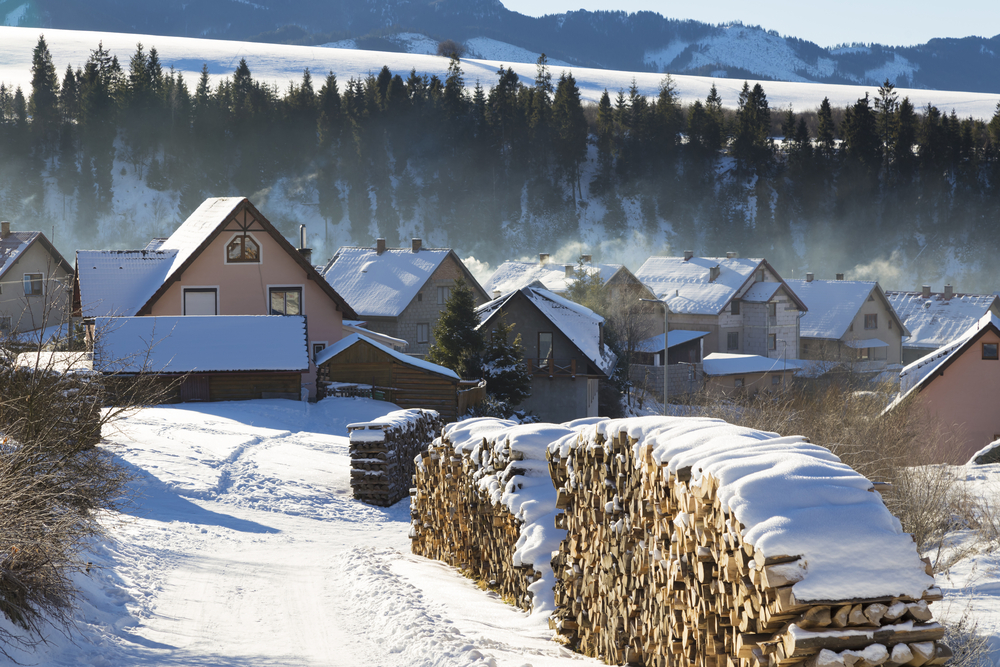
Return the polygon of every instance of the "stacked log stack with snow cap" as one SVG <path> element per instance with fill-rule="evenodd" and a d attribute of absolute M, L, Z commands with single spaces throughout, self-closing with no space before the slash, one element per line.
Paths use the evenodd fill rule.
<path fill-rule="evenodd" d="M 826 450 L 798 437 L 783 437 L 707 419 L 641 418 L 600 422 L 554 442 L 549 448 L 550 470 L 559 495 L 557 523 L 568 531 L 552 564 L 557 578 L 553 624 L 574 647 L 615 664 L 769 667 L 797 665 L 851 666 L 943 664 L 951 653 L 940 641 L 945 629 L 932 621 L 927 603 L 941 597 L 913 543 L 867 481 Z"/>
<path fill-rule="evenodd" d="M 432 410 L 411 409 L 394 411 L 372 422 L 348 424 L 351 462 L 351 482 L 354 498 L 379 506 L 390 506 L 407 496 L 414 472 L 414 457 L 428 446 L 443 423 L 438 413 Z"/>

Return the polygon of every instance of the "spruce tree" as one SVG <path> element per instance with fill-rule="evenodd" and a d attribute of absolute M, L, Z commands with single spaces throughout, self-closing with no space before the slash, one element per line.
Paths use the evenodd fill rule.
<path fill-rule="evenodd" d="M 523 361 L 524 351 L 519 333 L 511 339 L 513 327 L 507 323 L 504 316 L 500 315 L 498 322 L 486 341 L 482 357 L 482 375 L 487 384 L 487 393 L 511 407 L 518 405 L 531 394 L 531 378 Z"/>
<path fill-rule="evenodd" d="M 832 107 L 827 96 L 821 102 L 817 115 L 818 128 L 817 129 L 817 142 L 821 153 L 828 158 L 833 155 L 835 135 L 836 129 L 832 114 Z"/>
<path fill-rule="evenodd" d="M 574 197 L 579 186 L 580 166 L 586 156 L 588 132 L 587 124 L 580 99 L 580 92 L 572 75 L 563 73 L 559 80 L 552 106 L 552 120 L 555 132 L 554 150 L 556 154 L 557 163 L 573 189 Z M 579 196 L 582 198 L 582 189 Z"/>
<path fill-rule="evenodd" d="M 428 361 L 444 366 L 453 370 L 465 379 L 472 379 L 479 376 L 483 343 L 482 333 L 477 329 L 480 321 L 476 308 L 474 293 L 463 279 L 457 279 L 446 302 L 445 307 L 433 329 L 433 342 L 426 357 Z"/>
<path fill-rule="evenodd" d="M 31 72 L 32 72 L 31 92 L 28 104 L 28 112 L 32 120 L 31 126 L 35 144 L 46 158 L 51 153 L 58 141 L 61 118 L 59 106 L 59 86 L 58 77 L 44 36 L 40 36 L 33 51 Z"/>

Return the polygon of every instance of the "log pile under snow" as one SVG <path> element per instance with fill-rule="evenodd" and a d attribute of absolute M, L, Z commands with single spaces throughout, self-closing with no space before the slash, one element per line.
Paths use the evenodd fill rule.
<path fill-rule="evenodd" d="M 411 409 L 392 412 L 372 422 L 349 424 L 348 429 L 350 442 L 351 472 L 351 484 L 355 498 L 364 502 L 380 506 L 391 506 L 408 495 L 415 469 L 414 459 L 428 444 L 443 424 L 437 412 L 430 410 Z"/>
<path fill-rule="evenodd" d="M 599 423 L 550 446 L 550 470 L 559 495 L 557 525 L 568 531 L 553 562 L 557 582 L 551 623 L 571 646 L 613 664 L 688 665 L 703 667 L 857 667 L 943 664 L 952 654 L 941 642 L 945 628 L 933 622 L 928 603 L 941 597 L 914 546 L 868 482 L 825 450 L 803 440 L 735 427 L 715 420 L 642 418 Z"/>

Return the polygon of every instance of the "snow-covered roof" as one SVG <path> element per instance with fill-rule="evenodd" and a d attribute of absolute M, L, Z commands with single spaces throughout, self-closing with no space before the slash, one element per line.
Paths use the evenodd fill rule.
<path fill-rule="evenodd" d="M 741 297 L 743 301 L 753 303 L 766 303 L 771 299 L 781 286 L 781 283 L 773 282 L 759 282 L 753 284 Z"/>
<path fill-rule="evenodd" d="M 669 331 L 668 340 L 668 347 L 672 348 L 678 345 L 709 335 L 709 332 L 679 330 Z M 639 342 L 636 347 L 637 351 L 651 353 L 662 352 L 664 345 L 664 336 L 662 334 L 648 338 Z"/>
<path fill-rule="evenodd" d="M 341 247 L 321 272 L 328 282 L 351 306 L 362 317 L 397 317 L 408 306 L 438 267 L 450 253 L 450 249 L 421 248 L 417 253 L 410 248 L 389 248 L 379 254 L 375 248 L 351 247 Z M 429 295 L 425 298 L 436 299 L 436 295 Z"/>
<path fill-rule="evenodd" d="M 922 292 L 887 291 L 885 295 L 911 334 L 904 342 L 905 347 L 919 347 L 936 348 L 947 344 L 958 337 L 987 313 L 995 303 L 1000 311 L 1000 299 L 995 295 L 957 294 L 947 295 L 940 293 L 932 293 L 929 298 L 924 298 Z"/>
<path fill-rule="evenodd" d="M 93 371 L 93 355 L 88 352 L 74 352 L 43 350 L 39 349 L 28 352 L 18 353 L 15 359 L 15 365 L 21 368 L 72 374 L 85 374 Z"/>
<path fill-rule="evenodd" d="M 143 316 L 139 317 L 95 317 L 95 363 L 100 369 L 131 373 L 140 372 L 169 373 L 243 371 L 308 371 L 309 365 L 305 316 Z"/>
<path fill-rule="evenodd" d="M 538 286 L 555 293 L 565 292 L 577 280 L 575 271 L 579 266 L 574 266 L 570 277 L 566 276 L 566 265 L 554 262 L 537 262 L 508 260 L 499 266 L 483 287 L 489 295 L 497 291 L 503 294 L 515 291 L 527 286 Z M 598 275 L 603 285 L 623 267 L 619 264 L 586 264 L 583 269 L 591 276 Z"/>
<path fill-rule="evenodd" d="M 83 317 L 108 316 L 134 316 L 164 282 L 176 257 L 176 250 L 77 250 L 77 277 L 80 288 L 80 298 Z"/>
<path fill-rule="evenodd" d="M 773 359 L 756 355 L 751 355 L 720 353 L 713 353 L 706 356 L 703 361 L 703 372 L 709 376 L 720 376 L 749 373 L 761 373 L 786 370 L 794 373 L 799 370 L 797 366 L 782 359 Z"/>
<path fill-rule="evenodd" d="M 217 229 L 245 198 L 241 197 L 219 197 L 206 199 L 168 238 L 163 240 L 157 249 L 161 251 L 175 251 L 173 261 L 167 273 L 166 280 L 171 277 Z"/>
<path fill-rule="evenodd" d="M 370 330 L 362 326 L 349 323 L 354 321 L 349 321 L 345 320 L 342 324 L 342 328 L 347 334 L 345 335 L 357 334 L 376 341 L 404 353 L 408 345 L 408 341 Z"/>
<path fill-rule="evenodd" d="M 765 300 L 770 298 L 782 283 L 778 282 L 761 286 L 750 282 L 755 271 L 767 262 L 762 259 L 741 258 L 669 257 L 650 257 L 635 274 L 636 278 L 652 290 L 659 299 L 665 299 L 672 313 L 718 315 L 734 297 L 743 298 L 743 294 L 751 294 L 751 300 Z M 711 274 L 713 268 L 719 268 L 719 275 L 712 281 Z M 791 298 L 799 305 L 798 297 L 789 289 Z"/>
<path fill-rule="evenodd" d="M 41 242 L 53 257 L 56 262 L 69 273 L 72 273 L 72 269 L 63 257 L 41 232 L 35 231 L 11 231 L 8 236 L 0 239 L 0 279 L 4 276 L 31 245 L 37 242 Z"/>
<path fill-rule="evenodd" d="M 810 309 L 800 320 L 800 335 L 804 338 L 818 338 L 838 340 L 845 335 L 854 319 L 871 294 L 880 290 L 876 281 L 818 280 L 788 280 L 787 283 Z"/>
<path fill-rule="evenodd" d="M 853 340 L 845 342 L 845 346 L 855 349 L 889 347 L 889 343 L 888 343 L 876 338 Z"/>
<path fill-rule="evenodd" d="M 601 346 L 601 327 L 605 319 L 589 309 L 543 289 L 525 287 L 518 290 L 501 296 L 477 308 L 481 321 L 480 328 L 515 295 L 520 294 L 529 300 L 556 327 L 579 348 L 582 353 L 602 372 L 608 376 L 617 362 L 617 357 L 608 346 Z"/>
<path fill-rule="evenodd" d="M 457 380 L 461 380 L 459 376 L 450 369 L 397 351 L 374 340 L 355 333 L 342 339 L 336 343 L 326 348 L 318 354 L 315 360 L 317 367 L 325 363 L 337 355 L 357 344 L 367 344 L 383 352 L 401 363 Z"/>
<path fill-rule="evenodd" d="M 902 398 L 911 391 L 927 383 L 935 371 L 963 352 L 967 344 L 984 328 L 991 325 L 1000 331 L 1000 318 L 992 312 L 987 312 L 957 338 L 948 344 L 931 352 L 918 360 L 904 367 L 900 373 L 900 394 Z"/>

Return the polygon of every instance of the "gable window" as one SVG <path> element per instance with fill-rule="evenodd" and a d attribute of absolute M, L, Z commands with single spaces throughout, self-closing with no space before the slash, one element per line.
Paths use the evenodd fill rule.
<path fill-rule="evenodd" d="M 545 359 L 554 357 L 553 346 L 553 334 L 550 332 L 538 332 L 538 359 Z"/>
<path fill-rule="evenodd" d="M 777 323 L 777 319 L 776 315 L 777 311 L 777 303 L 771 302 L 767 303 L 768 321 L 768 325 L 775 326 Z"/>
<path fill-rule="evenodd" d="M 759 269 L 755 274 L 755 282 L 764 282 L 765 280 L 765 273 L 763 269 Z"/>
<path fill-rule="evenodd" d="M 217 288 L 184 288 L 183 293 L 183 313 L 186 316 L 199 315 L 218 315 L 218 309 Z"/>
<path fill-rule="evenodd" d="M 417 295 L 417 300 L 418 302 L 422 302 L 422 292 L 418 292 Z"/>
<path fill-rule="evenodd" d="M 260 263 L 260 246 L 250 235 L 245 233 L 235 236 L 228 244 L 226 250 L 226 259 L 227 263 Z"/>
<path fill-rule="evenodd" d="M 312 347 L 313 353 L 313 357 L 314 363 L 319 354 L 326 348 L 326 343 L 313 343 Z"/>
<path fill-rule="evenodd" d="M 740 301 L 734 299 L 731 303 L 731 315 L 740 315 Z"/>
<path fill-rule="evenodd" d="M 878 329 L 877 318 L 877 314 L 866 314 L 865 317 L 865 326 L 864 324 L 866 330 L 871 329 Z"/>
<path fill-rule="evenodd" d="M 24 274 L 23 279 L 25 296 L 38 296 L 43 294 L 43 274 L 39 273 L 34 274 Z"/>
<path fill-rule="evenodd" d="M 450 296 L 450 287 L 446 286 L 439 286 L 437 289 L 437 301 L 438 305 L 445 305 L 447 301 Z"/>
<path fill-rule="evenodd" d="M 416 343 L 425 343 L 429 342 L 429 323 L 417 323 L 416 326 Z"/>
<path fill-rule="evenodd" d="M 893 326 L 892 323 L 892 319 L 888 320 L 888 329 L 891 330 L 892 330 Z"/>
<path fill-rule="evenodd" d="M 729 332 L 727 335 L 727 350 L 739 350 L 739 332 Z"/>
<path fill-rule="evenodd" d="M 767 334 L 768 350 L 776 350 L 776 334 Z"/>
<path fill-rule="evenodd" d="M 734 387 L 735 387 L 739 388 L 744 387 L 745 381 L 745 379 L 741 377 L 736 377 L 738 378 L 734 378 Z"/>
<path fill-rule="evenodd" d="M 781 384 L 781 376 L 777 374 L 773 374 L 771 377 L 771 382 L 772 386 L 776 386 Z"/>
<path fill-rule="evenodd" d="M 982 358 L 985 360 L 998 360 L 998 343 L 982 343 Z"/>
<path fill-rule="evenodd" d="M 273 287 L 269 289 L 270 315 L 302 315 L 302 289 L 299 287 Z"/>

